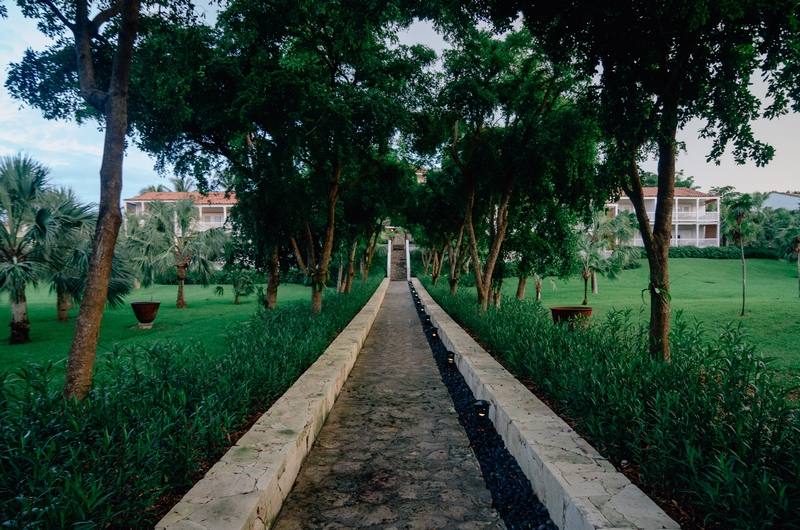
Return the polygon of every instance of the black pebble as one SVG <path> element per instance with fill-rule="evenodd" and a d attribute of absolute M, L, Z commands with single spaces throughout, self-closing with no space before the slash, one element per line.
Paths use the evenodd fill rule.
<path fill-rule="evenodd" d="M 524 476 L 516 460 L 506 449 L 503 441 L 489 420 L 478 422 L 475 417 L 473 405 L 476 399 L 460 372 L 456 369 L 449 367 L 446 360 L 447 350 L 439 337 L 431 338 L 434 325 L 425 323 L 425 313 L 418 312 L 419 317 L 444 383 L 449 391 L 461 424 L 467 433 L 472 448 L 481 467 L 484 478 L 492 497 L 492 505 L 498 512 L 509 530 L 557 530 L 557 527 L 549 516 L 548 510 L 537 498 L 528 479 Z"/>

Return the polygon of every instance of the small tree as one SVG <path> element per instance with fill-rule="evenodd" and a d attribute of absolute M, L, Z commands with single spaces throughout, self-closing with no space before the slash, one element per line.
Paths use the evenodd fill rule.
<path fill-rule="evenodd" d="M 742 307 L 741 316 L 745 316 L 746 286 L 746 262 L 744 250 L 744 244 L 754 238 L 756 233 L 755 225 L 757 221 L 757 218 L 753 211 L 753 203 L 750 194 L 743 194 L 730 204 L 726 205 L 724 213 L 728 235 L 736 245 L 740 247 L 742 267 Z"/>
<path fill-rule="evenodd" d="M 581 305 L 588 305 L 589 282 L 593 275 L 602 274 L 612 280 L 618 279 L 621 272 L 630 260 L 630 253 L 620 249 L 613 251 L 610 257 L 605 258 L 606 242 L 602 239 L 597 239 L 592 233 L 586 232 L 579 237 L 576 255 L 579 273 L 584 281 L 584 299 Z"/>
<path fill-rule="evenodd" d="M 199 215 L 192 199 L 185 199 L 170 203 L 155 200 L 152 204 L 149 213 L 145 218 L 144 233 L 141 240 L 152 246 L 152 250 L 161 250 L 152 259 L 151 273 L 165 274 L 174 268 L 177 274 L 178 288 L 176 307 L 187 308 L 183 289 L 188 271 L 193 271 L 205 286 L 213 279 L 215 273 L 213 262 L 223 257 L 225 243 L 229 239 L 223 228 L 215 228 L 204 231 L 197 230 Z M 147 260 L 152 256 L 143 253 Z"/>
<path fill-rule="evenodd" d="M 239 297 L 246 297 L 252 295 L 256 290 L 251 271 L 236 268 L 228 276 L 231 283 L 234 294 L 234 305 L 239 305 Z M 219 285 L 215 288 L 214 294 L 217 296 L 224 296 L 224 290 L 223 286 Z"/>

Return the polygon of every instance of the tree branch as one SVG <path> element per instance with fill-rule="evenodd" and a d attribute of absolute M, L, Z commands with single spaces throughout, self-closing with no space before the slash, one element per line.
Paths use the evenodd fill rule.
<path fill-rule="evenodd" d="M 304 274 L 307 276 L 309 275 L 308 270 L 303 259 L 300 251 L 296 241 L 294 237 L 291 237 L 290 240 L 293 251 L 300 267 Z"/>
<path fill-rule="evenodd" d="M 41 4 L 45 5 L 62 23 L 74 33 L 76 29 L 76 25 L 68 21 L 67 19 L 55 5 L 49 0 L 36 0 Z"/>
<path fill-rule="evenodd" d="M 124 0 L 118 0 L 112 7 L 102 11 L 99 13 L 91 20 L 90 27 L 92 31 L 92 36 L 99 36 L 99 30 L 102 25 L 103 24 L 121 12 Z M 49 0 L 42 0 L 47 1 Z"/>

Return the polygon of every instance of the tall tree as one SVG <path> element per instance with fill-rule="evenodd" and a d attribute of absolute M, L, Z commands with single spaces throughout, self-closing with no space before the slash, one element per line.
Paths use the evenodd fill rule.
<path fill-rule="evenodd" d="M 467 193 L 464 221 L 468 235 L 479 303 L 484 307 L 488 305 L 493 275 L 509 225 L 509 212 L 514 194 L 519 194 L 531 201 L 546 200 L 553 196 L 587 209 L 594 192 L 596 137 L 593 123 L 580 110 L 573 95 L 579 92 L 580 82 L 569 69 L 556 69 L 544 59 L 527 30 L 507 34 L 503 40 L 494 39 L 488 32 L 474 30 L 460 35 L 455 49 L 446 53 L 444 66 L 446 81 L 443 93 L 454 122 L 450 155 L 458 168 Z M 485 241 L 485 256 L 481 256 L 480 241 Z"/>
<path fill-rule="evenodd" d="M 16 0 L 24 15 L 39 20 L 39 29 L 55 42 L 46 50 L 38 53 L 28 49 L 20 63 L 12 64 L 6 84 L 12 96 L 42 110 L 47 119 L 75 117 L 79 120 L 93 117 L 102 123 L 105 135 L 100 173 L 100 198 L 98 216 L 83 298 L 79 311 L 65 378 L 64 395 L 69 398 L 82 398 L 91 388 L 96 350 L 112 267 L 115 245 L 122 220 L 120 208 L 125 141 L 128 130 L 128 103 L 130 76 L 142 7 L 142 0 L 122 0 L 93 3 L 88 0 Z M 164 9 L 165 16 L 178 14 L 179 0 Z"/>
<path fill-rule="evenodd" d="M 156 114 L 154 106 L 140 108 L 139 124 L 145 149 L 160 153 L 179 169 L 191 169 L 203 188 L 200 169 L 213 167 L 221 161 L 247 177 L 242 184 L 264 181 L 258 168 L 268 165 L 264 160 L 272 156 L 288 161 L 307 201 L 292 212 L 295 256 L 312 278 L 312 312 L 319 312 L 335 236 L 337 206 L 343 192 L 374 176 L 396 132 L 407 120 L 407 108 L 414 103 L 413 88 L 436 55 L 422 47 L 395 46 L 394 31 L 401 17 L 398 5 L 386 0 L 367 5 L 353 0 L 323 5 L 311 0 L 298 2 L 238 0 L 230 3 L 219 17 L 221 33 L 194 27 L 179 28 L 157 41 L 167 51 L 181 42 L 177 55 L 186 58 L 185 65 L 142 72 L 142 77 L 163 79 L 164 83 L 149 86 L 150 98 L 161 103 Z M 273 204 L 288 202 L 282 194 L 285 186 L 276 185 L 263 191 Z M 183 86 L 196 86 L 199 92 L 187 94 Z M 208 60 L 192 59 L 193 54 L 205 56 Z M 229 101 L 236 101 L 237 109 L 232 111 Z M 165 91 L 163 86 L 175 86 L 177 90 Z M 152 56 L 164 56 L 152 50 Z"/>
<path fill-rule="evenodd" d="M 800 94 L 796 56 L 798 47 L 798 3 L 794 0 L 719 0 L 700 2 L 631 3 L 618 0 L 603 2 L 584 0 L 569 2 L 498 0 L 489 3 L 488 12 L 497 21 L 510 22 L 522 11 L 525 26 L 540 39 L 552 60 L 561 65 L 578 65 L 596 80 L 601 126 L 606 137 L 607 179 L 623 189 L 633 202 L 647 254 L 650 271 L 648 289 L 651 296 L 650 353 L 669 359 L 670 301 L 668 259 L 675 180 L 676 132 L 695 117 L 707 121 L 701 135 L 713 140 L 710 159 L 718 160 L 730 143 L 734 158 L 739 163 L 752 158 L 760 166 L 771 160 L 775 150 L 754 138 L 750 122 L 761 115 L 759 101 L 748 89 L 754 70 L 760 66 L 772 101 L 763 113 L 768 118 L 786 113 L 791 100 L 796 111 Z M 648 152 L 658 154 L 658 189 L 655 219 L 647 218 L 638 161 Z"/>

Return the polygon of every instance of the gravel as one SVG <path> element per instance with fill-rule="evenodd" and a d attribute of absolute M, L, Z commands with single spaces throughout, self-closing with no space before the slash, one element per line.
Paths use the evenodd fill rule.
<path fill-rule="evenodd" d="M 461 424 L 467 433 L 472 448 L 480 464 L 485 482 L 492 495 L 493 506 L 498 512 L 509 530 L 533 529 L 538 530 L 555 530 L 557 527 L 550 517 L 547 509 L 537 498 L 528 479 L 523 473 L 516 460 L 507 450 L 503 441 L 490 420 L 477 418 L 475 412 L 475 397 L 461 374 L 454 365 L 447 365 L 447 350 L 438 335 L 437 329 L 426 320 L 427 312 L 422 311 L 419 298 L 412 285 L 410 288 L 419 317 L 444 383 L 449 391 Z"/>

